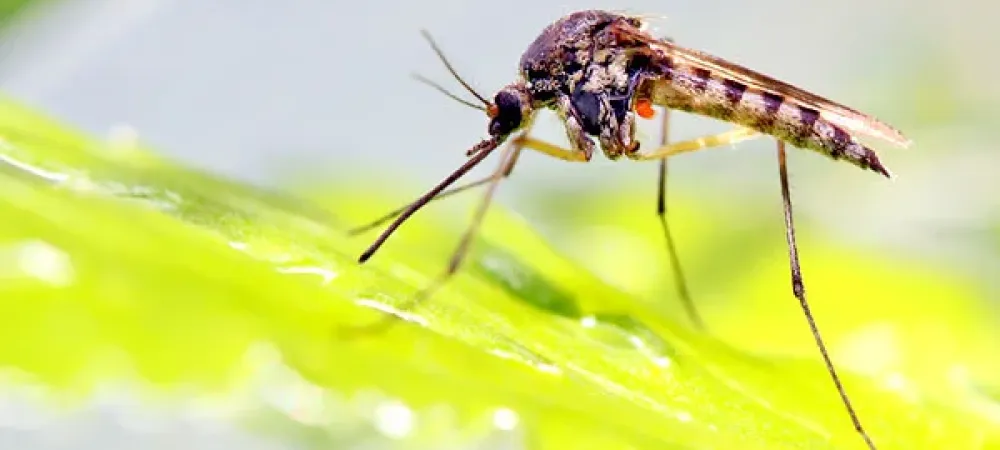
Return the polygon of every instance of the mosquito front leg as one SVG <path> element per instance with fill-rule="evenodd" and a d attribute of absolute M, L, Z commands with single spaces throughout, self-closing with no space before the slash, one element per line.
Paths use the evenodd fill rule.
<path fill-rule="evenodd" d="M 360 226 L 348 230 L 348 235 L 357 235 L 378 227 L 387 222 L 399 216 L 411 206 L 412 202 L 387 213 L 379 218 Z M 444 191 L 438 194 L 427 202 L 440 200 L 465 191 L 488 184 L 492 180 L 492 176 L 488 176 Z M 514 146 L 510 160 L 506 161 L 501 176 L 505 178 L 510 176 L 520 156 L 523 146 L 519 144 L 516 139 L 510 144 Z"/>
<path fill-rule="evenodd" d="M 738 128 L 722 133 L 666 145 L 647 153 L 639 153 L 629 154 L 630 158 L 638 160 L 659 160 L 683 153 L 687 153 L 705 149 L 729 145 L 761 136 L 759 132 L 745 128 Z"/>
<path fill-rule="evenodd" d="M 359 258 L 359 264 L 367 261 L 406 220 L 474 167 L 480 163 L 496 149 L 500 143 L 496 137 L 482 141 L 469 150 L 470 158 L 462 165 L 429 191 L 420 197 L 399 214 L 395 221 L 388 226 L 383 232 L 362 254 Z"/>
<path fill-rule="evenodd" d="M 512 166 L 512 160 L 520 149 L 516 144 L 502 151 L 500 164 L 489 178 L 486 190 L 469 226 L 463 235 L 451 258 L 447 269 L 428 286 L 417 293 L 415 297 L 406 304 L 399 307 L 402 311 L 413 310 L 428 299 L 458 272 L 490 206 L 497 188 L 505 173 L 509 171 Z M 401 318 L 396 315 L 385 315 L 383 319 L 368 325 L 357 327 L 347 327 L 340 330 L 342 339 L 380 332 Z M 400 217 L 405 220 L 405 215 Z"/>
<path fill-rule="evenodd" d="M 514 142 L 526 148 L 569 162 L 586 162 L 590 159 L 585 153 L 575 150 L 565 148 L 561 146 L 528 136 L 526 133 L 514 139 Z"/>

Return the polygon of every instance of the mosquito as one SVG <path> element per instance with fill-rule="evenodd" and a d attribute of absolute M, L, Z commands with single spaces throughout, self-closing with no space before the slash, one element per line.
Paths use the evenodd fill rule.
<path fill-rule="evenodd" d="M 666 199 L 667 159 L 683 153 L 726 146 L 767 135 L 777 141 L 778 171 L 790 265 L 792 292 L 799 302 L 822 359 L 854 427 L 870 450 L 876 448 L 853 406 L 837 372 L 807 301 L 795 236 L 785 148 L 786 143 L 814 151 L 890 178 L 891 174 L 874 152 L 858 140 L 861 135 L 905 148 L 911 143 L 901 132 L 871 116 L 721 58 L 651 35 L 643 17 L 598 10 L 584 10 L 566 15 L 546 27 L 521 56 L 518 79 L 498 91 L 491 101 L 481 95 L 459 75 L 426 30 L 423 35 L 449 72 L 479 103 L 467 101 L 425 78 L 417 78 L 463 104 L 484 111 L 489 119 L 488 137 L 467 150 L 467 161 L 417 200 L 351 232 L 358 234 L 393 220 L 358 259 L 364 264 L 409 217 L 433 200 L 485 185 L 485 192 L 444 273 L 412 299 L 407 308 L 417 307 L 459 270 L 501 180 L 511 174 L 524 148 L 570 162 L 590 162 L 598 144 L 606 158 L 659 162 L 657 213 L 664 235 L 679 298 L 695 327 L 704 328 L 687 288 L 667 218 Z M 669 113 L 672 109 L 736 124 L 733 130 L 670 144 L 668 137 Z M 565 126 L 569 148 L 531 137 L 530 131 L 537 112 L 544 109 L 554 110 Z M 663 109 L 660 147 L 642 153 L 636 137 L 636 116 L 648 119 L 655 117 L 655 107 Z M 498 166 L 488 177 L 455 187 L 450 186 L 500 148 Z"/>

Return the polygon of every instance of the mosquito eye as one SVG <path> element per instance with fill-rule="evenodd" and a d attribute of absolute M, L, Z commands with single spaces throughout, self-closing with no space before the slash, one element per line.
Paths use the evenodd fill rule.
<path fill-rule="evenodd" d="M 495 102 L 500 114 L 507 115 L 513 113 L 520 115 L 520 100 L 518 96 L 510 92 L 502 91 L 496 95 Z"/>
<path fill-rule="evenodd" d="M 492 119 L 490 126 L 490 134 L 495 135 L 501 135 L 509 133 L 516 129 L 520 125 L 522 120 L 521 103 L 519 96 L 513 93 L 505 91 L 500 91 L 495 98 L 495 104 L 496 115 L 491 115 Z"/>

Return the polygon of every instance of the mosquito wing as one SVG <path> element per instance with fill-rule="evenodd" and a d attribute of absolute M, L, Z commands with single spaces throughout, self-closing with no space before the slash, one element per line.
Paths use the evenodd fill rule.
<path fill-rule="evenodd" d="M 620 37 L 647 45 L 653 50 L 661 52 L 671 58 L 690 65 L 707 69 L 721 77 L 728 78 L 758 89 L 781 95 L 790 101 L 819 111 L 822 118 L 853 133 L 879 139 L 900 147 L 908 147 L 911 142 L 901 132 L 876 118 L 753 70 L 704 52 L 679 46 L 669 41 L 653 37 L 639 29 L 624 25 L 619 25 L 617 31 Z"/>

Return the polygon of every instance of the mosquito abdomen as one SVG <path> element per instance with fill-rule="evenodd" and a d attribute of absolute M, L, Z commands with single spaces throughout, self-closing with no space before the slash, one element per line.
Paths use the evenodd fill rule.
<path fill-rule="evenodd" d="M 738 81 L 715 76 L 707 69 L 690 66 L 676 66 L 668 62 L 662 76 L 651 80 L 647 92 L 656 104 L 737 124 L 775 137 L 798 147 L 814 150 L 836 160 L 845 160 L 859 167 L 877 172 L 887 177 L 891 177 L 890 173 L 881 163 L 876 153 L 859 142 L 845 130 L 822 118 L 820 111 L 799 104 L 778 94 L 749 87 Z"/>

